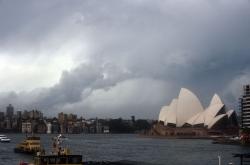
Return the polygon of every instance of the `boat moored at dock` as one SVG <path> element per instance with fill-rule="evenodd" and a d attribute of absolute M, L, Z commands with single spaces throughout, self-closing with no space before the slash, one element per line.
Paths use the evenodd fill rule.
<path fill-rule="evenodd" d="M 8 143 L 12 140 L 9 138 L 5 135 L 0 135 L 0 142 L 3 143 Z"/>
<path fill-rule="evenodd" d="M 41 144 L 40 141 L 40 137 L 34 136 L 27 136 L 25 140 L 20 143 L 14 148 L 14 152 L 17 153 L 34 154 L 35 154 L 40 151 L 42 150 Z"/>
<path fill-rule="evenodd" d="M 82 155 L 69 155 L 71 154 L 67 155 L 65 154 L 63 155 L 39 155 L 34 157 L 34 161 L 33 165 L 57 165 L 61 164 L 68 165 L 81 165 L 83 164 L 82 159 Z"/>
<path fill-rule="evenodd" d="M 47 154 L 46 155 L 45 150 L 41 150 L 36 153 L 36 156 L 34 156 L 34 160 L 33 162 L 28 164 L 29 165 L 69 165 L 82 165 L 83 163 L 82 159 L 82 155 L 79 155 L 71 154 L 69 149 L 67 148 L 62 147 L 62 143 L 64 139 L 64 138 L 61 134 L 58 136 L 53 138 L 53 143 L 52 150 L 51 154 Z"/>

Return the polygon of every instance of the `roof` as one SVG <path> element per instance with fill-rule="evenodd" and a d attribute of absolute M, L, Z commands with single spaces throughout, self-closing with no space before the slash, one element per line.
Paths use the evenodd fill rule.
<path fill-rule="evenodd" d="M 204 118 L 205 117 L 204 123 L 205 125 L 209 125 L 210 122 L 211 124 L 211 121 L 221 112 L 219 111 L 223 111 L 224 104 L 214 104 L 210 106 L 205 110 Z"/>
<path fill-rule="evenodd" d="M 168 115 L 167 116 L 168 112 L 169 106 L 166 106 L 162 107 L 162 108 L 159 115 L 159 121 L 163 121 L 165 124 L 166 119 Z"/>
<path fill-rule="evenodd" d="M 167 115 L 168 115 L 167 122 L 167 123 L 176 124 L 177 116 L 177 112 L 176 112 L 178 100 L 177 99 L 173 99 L 170 105 Z"/>
<path fill-rule="evenodd" d="M 206 127 L 212 128 L 213 126 L 214 125 L 226 116 L 231 117 L 234 113 L 235 115 L 235 111 L 231 110 L 227 112 L 226 111 L 226 107 L 223 103 L 220 98 L 217 94 L 214 94 L 212 98 L 209 106 L 204 110 L 202 105 L 200 101 L 196 95 L 189 90 L 185 88 L 181 88 L 178 98 L 173 99 L 170 105 L 162 107 L 161 111 L 159 115 L 159 121 L 163 121 L 165 125 L 171 124 L 175 124 L 177 128 L 178 127 L 182 127 L 186 123 L 192 126 L 199 125 L 203 125 Z"/>
<path fill-rule="evenodd" d="M 222 102 L 220 97 L 216 94 L 215 93 L 213 97 L 212 98 L 212 99 L 210 103 L 210 107 L 212 105 L 219 104 L 223 104 L 223 102 Z"/>
<path fill-rule="evenodd" d="M 208 125 L 208 129 L 210 129 L 219 121 L 225 117 L 227 117 L 227 115 L 226 114 L 223 114 L 219 115 L 212 119 L 212 120 Z"/>
<path fill-rule="evenodd" d="M 186 123 L 192 125 L 196 125 L 194 124 L 198 122 L 195 121 L 198 121 L 196 120 L 200 118 L 200 116 L 203 116 L 203 112 L 201 112 L 197 114 L 189 119 Z"/>
<path fill-rule="evenodd" d="M 189 90 L 185 88 L 182 88 L 179 95 L 178 99 L 177 110 L 177 121 L 176 123 L 177 127 L 180 127 L 184 125 L 188 119 L 189 119 L 198 113 L 202 112 L 203 110 L 203 108 L 197 96 L 194 94 Z"/>
<path fill-rule="evenodd" d="M 165 121 L 165 119 L 166 107 L 169 107 L 167 106 L 163 106 L 161 109 L 160 113 L 159 114 L 159 121 Z"/>
<path fill-rule="evenodd" d="M 226 112 L 226 113 L 229 119 L 235 112 L 234 110 L 230 110 Z"/>

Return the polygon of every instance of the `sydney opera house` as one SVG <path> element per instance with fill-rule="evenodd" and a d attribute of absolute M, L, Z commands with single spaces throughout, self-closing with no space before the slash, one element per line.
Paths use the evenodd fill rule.
<path fill-rule="evenodd" d="M 165 133 L 163 134 L 167 134 L 173 130 L 173 128 L 181 128 L 179 129 L 174 129 L 174 131 L 179 130 L 179 134 L 184 133 L 182 134 L 189 133 L 197 134 L 197 129 L 199 134 L 207 134 L 209 131 L 212 132 L 212 130 L 221 130 L 219 131 L 227 130 L 231 130 L 238 127 L 237 116 L 235 111 L 228 109 L 217 94 L 213 96 L 210 103 L 208 107 L 204 109 L 202 105 L 197 96 L 188 89 L 182 88 L 180 91 L 178 98 L 173 99 L 169 105 L 162 107 L 159 116 L 159 123 L 165 127 Z"/>

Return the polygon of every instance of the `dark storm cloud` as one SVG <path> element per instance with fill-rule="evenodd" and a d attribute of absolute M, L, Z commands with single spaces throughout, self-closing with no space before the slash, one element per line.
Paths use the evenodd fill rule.
<path fill-rule="evenodd" d="M 250 2 L 245 0 L 235 1 L 225 1 L 221 0 L 215 1 L 204 0 L 198 1 L 170 1 L 166 0 L 146 1 L 135 0 L 131 1 L 122 1 L 110 0 L 101 2 L 96 0 L 88 1 L 76 1 L 37 1 L 17 2 L 1 1 L 0 6 L 1 30 L 0 51 L 9 52 L 10 55 L 22 56 L 29 51 L 32 55 L 28 58 L 36 59 L 36 53 L 40 56 L 53 56 L 53 52 L 70 40 L 74 44 L 87 44 L 88 50 L 86 63 L 86 53 L 80 52 L 73 54 L 77 66 L 71 70 L 63 72 L 59 81 L 52 86 L 38 89 L 28 92 L 13 92 L 1 94 L 1 105 L 11 102 L 22 107 L 38 107 L 49 113 L 54 114 L 62 110 L 92 116 L 127 116 L 134 115 L 144 117 L 156 117 L 161 107 L 177 96 L 180 88 L 185 87 L 189 88 L 201 97 L 201 101 L 206 105 L 215 92 L 222 96 L 223 100 L 233 108 L 240 93 L 239 85 L 250 82 L 249 70 L 250 56 Z M 49 49 L 48 54 L 39 53 Z"/>

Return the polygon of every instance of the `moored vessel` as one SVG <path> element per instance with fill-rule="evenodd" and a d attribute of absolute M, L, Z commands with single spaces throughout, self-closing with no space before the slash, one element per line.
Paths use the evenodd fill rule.
<path fill-rule="evenodd" d="M 53 144 L 52 149 L 53 147 L 51 154 L 47 154 L 46 155 L 45 150 L 40 150 L 42 151 L 37 152 L 36 156 L 34 156 L 34 160 L 33 162 L 28 164 L 29 165 L 69 165 L 81 165 L 83 164 L 82 159 L 82 155 L 79 155 L 71 154 L 69 149 L 67 148 L 62 147 L 63 136 L 61 134 L 58 136 L 53 138 Z"/>
<path fill-rule="evenodd" d="M 42 150 L 41 144 L 40 141 L 40 137 L 34 136 L 26 136 L 26 139 L 20 143 L 14 148 L 14 152 L 17 153 L 34 154 L 35 154 L 40 151 Z"/>
<path fill-rule="evenodd" d="M 9 138 L 5 135 L 0 135 L 0 142 L 3 143 L 8 143 L 12 140 Z"/>
<path fill-rule="evenodd" d="M 66 154 L 63 154 L 59 155 L 38 155 L 34 157 L 34 162 L 28 165 L 57 165 L 61 164 L 68 165 L 81 165 L 83 164 L 82 159 L 82 155 L 76 155 Z"/>

